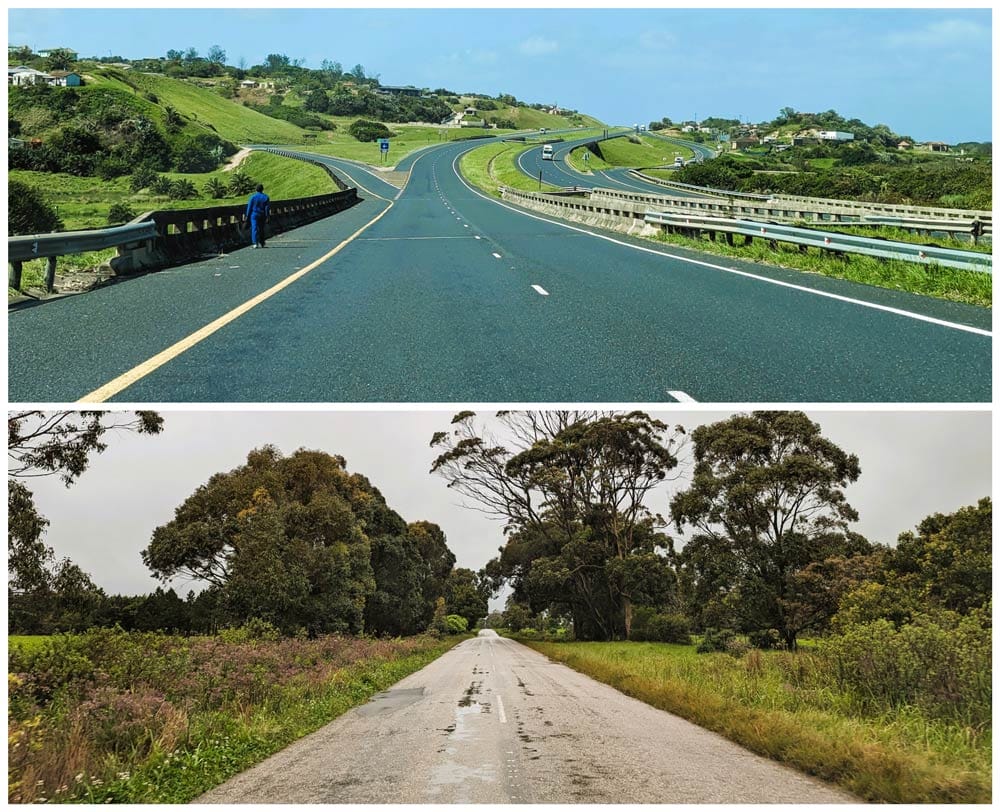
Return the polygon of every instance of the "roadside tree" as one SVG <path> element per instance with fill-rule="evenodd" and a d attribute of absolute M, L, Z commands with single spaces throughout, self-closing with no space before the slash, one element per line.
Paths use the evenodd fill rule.
<path fill-rule="evenodd" d="M 695 469 L 692 485 L 672 498 L 669 511 L 679 531 L 689 526 L 697 532 L 697 542 L 707 556 L 725 561 L 720 574 L 733 580 L 706 590 L 708 596 L 727 589 L 724 599 L 747 630 L 778 629 L 788 649 L 794 648 L 804 618 L 796 607 L 796 587 L 809 566 L 838 555 L 849 554 L 857 539 L 848 533 L 848 524 L 858 518 L 842 490 L 860 476 L 859 460 L 822 436 L 820 427 L 801 412 L 761 411 L 698 427 L 693 433 Z"/>

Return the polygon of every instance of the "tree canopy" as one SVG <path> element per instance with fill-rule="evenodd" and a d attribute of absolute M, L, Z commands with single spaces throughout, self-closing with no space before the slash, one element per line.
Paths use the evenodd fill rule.
<path fill-rule="evenodd" d="M 287 631 L 303 628 L 315 633 L 338 632 L 407 635 L 427 628 L 454 561 L 440 527 L 426 521 L 408 525 L 364 476 L 348 472 L 343 457 L 302 449 L 287 457 L 271 445 L 251 451 L 245 464 L 229 472 L 215 474 L 176 509 L 174 519 L 156 529 L 141 557 L 154 574 L 165 581 L 181 576 L 205 582 L 217 590 L 223 608 L 233 623 L 259 617 Z"/>
<path fill-rule="evenodd" d="M 509 582 L 516 598 L 538 611 L 572 616 L 576 635 L 583 640 L 628 637 L 634 600 L 648 600 L 641 575 L 642 567 L 667 565 L 660 557 L 666 540 L 656 529 L 664 523 L 645 505 L 648 494 L 669 477 L 678 464 L 676 453 L 683 441 L 683 429 L 674 429 L 642 412 L 623 414 L 589 412 L 501 412 L 497 415 L 506 436 L 502 440 L 477 426 L 473 412 L 461 412 L 452 420 L 453 430 L 436 433 L 431 443 L 441 451 L 431 468 L 482 511 L 505 520 L 508 539 L 499 557 L 486 564 L 482 576 L 495 590 Z"/>
<path fill-rule="evenodd" d="M 746 630 L 777 629 L 791 649 L 799 632 L 808 625 L 807 614 L 799 604 L 806 599 L 808 568 L 837 556 L 847 556 L 868 550 L 867 542 L 849 531 L 849 525 L 858 516 L 846 500 L 843 489 L 860 475 L 859 460 L 822 436 L 820 427 L 801 412 L 758 412 L 699 427 L 693 431 L 695 470 L 691 486 L 673 496 L 669 511 L 678 531 L 690 526 L 696 533 L 676 558 L 706 612 L 737 613 Z"/>

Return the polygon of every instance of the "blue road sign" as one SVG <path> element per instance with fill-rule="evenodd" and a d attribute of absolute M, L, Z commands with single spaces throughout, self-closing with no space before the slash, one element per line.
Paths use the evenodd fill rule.
<path fill-rule="evenodd" d="M 381 152 L 387 152 L 389 149 L 389 139 L 380 139 L 379 141 L 380 147 Z"/>

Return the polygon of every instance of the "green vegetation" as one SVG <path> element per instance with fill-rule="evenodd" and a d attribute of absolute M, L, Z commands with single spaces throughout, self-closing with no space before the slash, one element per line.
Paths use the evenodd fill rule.
<path fill-rule="evenodd" d="M 894 803 L 985 803 L 991 798 L 991 736 L 989 726 L 989 629 L 979 632 L 978 656 L 965 662 L 981 676 L 975 698 L 986 701 L 975 726 L 940 718 L 912 704 L 871 703 L 863 688 L 839 683 L 836 660 L 825 653 L 763 652 L 754 648 L 740 653 L 696 654 L 694 646 L 647 643 L 556 643 L 525 641 L 539 652 L 652 705 L 685 718 L 753 750 L 830 781 L 870 801 Z M 864 650 L 869 657 L 883 652 L 870 641 Z"/>
<path fill-rule="evenodd" d="M 819 151 L 848 150 L 848 145 L 794 148 L 774 156 L 742 157 L 727 155 L 699 164 L 691 164 L 670 174 L 669 179 L 695 185 L 753 193 L 777 193 L 804 196 L 898 204 L 989 210 L 992 205 L 991 160 L 977 159 L 962 163 L 947 157 L 892 155 L 893 160 L 883 159 L 877 152 L 859 154 L 856 160 L 848 161 L 843 154 L 828 168 L 818 168 L 816 161 L 826 157 L 817 155 Z"/>
<path fill-rule="evenodd" d="M 537 146 L 514 142 L 485 145 L 465 153 L 459 161 L 459 171 L 473 185 L 494 196 L 499 196 L 499 186 L 506 186 L 517 189 L 548 192 L 557 191 L 561 188 L 543 182 L 540 189 L 538 180 L 529 177 L 519 169 L 516 163 L 517 157 L 527 150 Z"/>
<path fill-rule="evenodd" d="M 773 249 L 767 241 L 757 240 L 748 246 L 737 244 L 730 246 L 721 240 L 711 241 L 708 236 L 694 237 L 663 232 L 654 238 L 659 241 L 716 255 L 775 265 L 895 290 L 901 290 L 953 301 L 992 307 L 992 276 L 988 273 L 921 265 L 914 263 L 855 255 L 832 257 L 813 248 L 801 253 L 796 246 L 779 243 Z"/>
<path fill-rule="evenodd" d="M 218 92 L 183 80 L 132 71 L 105 71 L 105 75 L 127 85 L 136 94 L 155 94 L 161 107 L 170 106 L 181 112 L 184 119 L 210 128 L 221 137 L 235 143 L 267 143 L 300 144 L 305 142 L 305 130 L 288 122 L 282 121 L 222 97 Z"/>
<path fill-rule="evenodd" d="M 455 558 L 440 527 L 427 521 L 406 522 L 363 475 L 347 472 L 343 458 L 301 449 L 287 458 L 270 445 L 251 451 L 244 466 L 215 475 L 177 508 L 174 519 L 155 529 L 141 558 L 155 576 L 165 582 L 179 576 L 207 587 L 182 599 L 171 589 L 138 596 L 108 595 L 68 558 L 59 562 L 42 540 L 47 522 L 38 513 L 22 478 L 56 473 L 69 482 L 86 468 L 88 454 L 103 450 L 104 413 L 53 413 L 19 412 L 8 419 L 12 476 L 8 481 L 9 627 L 16 633 L 41 634 L 117 625 L 127 630 L 205 633 L 251 621 L 264 621 L 287 634 L 363 633 L 377 635 L 408 635 L 427 631 L 441 604 L 441 617 L 458 613 L 473 627 L 486 612 L 486 590 L 471 570 L 454 570 Z M 113 426 L 152 434 L 159 430 L 160 417 L 143 411 L 133 423 L 113 422 Z"/>
<path fill-rule="evenodd" d="M 189 200 L 171 200 L 168 193 L 156 194 L 146 186 L 136 191 L 131 190 L 131 177 L 124 176 L 110 180 L 56 173 L 12 170 L 9 175 L 11 182 L 21 182 L 41 192 L 52 205 L 63 222 L 63 231 L 102 227 L 106 224 L 111 206 L 117 203 L 126 203 L 138 212 L 157 210 L 233 205 L 246 202 L 243 195 L 226 194 L 220 199 L 205 191 L 205 185 L 217 179 L 228 189 L 233 172 L 220 169 L 210 173 L 185 173 L 171 172 L 157 173 L 171 181 L 186 180 L 193 184 L 198 194 Z M 329 193 L 337 189 L 324 170 L 311 164 L 262 152 L 252 152 L 240 165 L 240 172 L 264 184 L 267 192 L 273 200 L 289 199 Z"/>
<path fill-rule="evenodd" d="M 15 648 L 23 652 L 28 653 L 40 650 L 50 638 L 46 635 L 8 635 L 8 650 L 12 652 Z"/>
<path fill-rule="evenodd" d="M 215 636 L 194 638 L 154 633 L 127 633 L 117 629 L 93 630 L 81 635 L 57 635 L 33 650 L 12 649 L 9 668 L 9 802 L 184 803 L 328 722 L 430 662 L 464 638 L 459 634 L 443 640 L 429 636 L 390 641 L 329 636 L 313 639 L 280 639 L 266 624 L 256 623 Z"/>
<path fill-rule="evenodd" d="M 981 802 L 989 800 L 991 753 L 992 501 L 988 498 L 950 514 L 930 515 L 892 546 L 871 543 L 849 527 L 859 517 L 844 495 L 860 473 L 862 461 L 823 436 L 820 426 L 800 412 L 758 411 L 700 425 L 689 434 L 637 412 L 609 417 L 599 413 L 499 414 L 502 434 L 487 431 L 472 412 L 462 412 L 431 441 L 441 452 L 432 468 L 477 508 L 508 521 L 507 542 L 481 572 L 488 582 L 511 589 L 505 612 L 487 616 L 483 625 L 505 627 L 543 652 L 657 707 L 680 715 L 762 753 L 839 784 L 866 799 L 889 802 Z M 693 460 L 693 478 L 669 500 L 669 517 L 681 545 L 664 534 L 666 523 L 645 505 L 645 495 L 673 473 L 683 455 Z M 495 437 L 519 438 L 498 448 Z"/>
<path fill-rule="evenodd" d="M 631 135 L 614 138 L 596 143 L 588 147 L 591 153 L 588 163 L 590 169 L 603 169 L 617 167 L 642 167 L 657 166 L 672 163 L 677 155 L 686 159 L 693 156 L 693 151 L 688 148 L 670 144 L 658 138 Z M 583 163 L 581 159 L 573 165 L 578 166 Z"/>

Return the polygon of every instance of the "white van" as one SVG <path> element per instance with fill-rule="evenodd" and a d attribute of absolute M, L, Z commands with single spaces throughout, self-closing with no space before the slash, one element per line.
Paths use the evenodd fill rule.
<path fill-rule="evenodd" d="M 542 149 L 542 160 L 553 160 L 553 147 L 549 144 L 545 144 Z"/>

